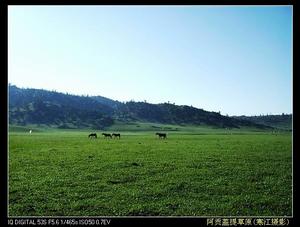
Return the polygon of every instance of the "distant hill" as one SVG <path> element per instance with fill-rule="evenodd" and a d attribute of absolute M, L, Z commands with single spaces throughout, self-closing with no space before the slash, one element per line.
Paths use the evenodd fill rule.
<path fill-rule="evenodd" d="M 250 121 L 254 123 L 269 126 L 275 128 L 287 130 L 291 130 L 292 128 L 292 114 L 283 114 L 279 115 L 269 115 L 251 116 L 243 116 L 233 117 L 237 119 Z"/>
<path fill-rule="evenodd" d="M 122 103 L 116 100 L 113 100 L 105 97 L 99 96 L 91 96 L 91 98 L 99 103 L 100 103 L 104 105 L 108 106 L 114 109 L 115 109 L 119 106 L 123 104 Z"/>
<path fill-rule="evenodd" d="M 238 128 L 242 126 L 254 127 L 261 128 L 268 128 L 267 126 L 263 126 L 246 120 L 235 119 L 230 117 L 224 116 L 219 113 L 215 112 L 211 112 L 185 105 L 181 106 L 176 105 L 167 103 L 159 104 L 153 104 L 142 102 L 137 102 L 129 101 L 125 105 L 121 105 L 116 109 L 114 118 L 125 121 L 136 121 L 151 122 L 169 124 L 177 124 L 182 125 L 186 124 L 195 125 L 206 125 L 223 128 Z"/>
<path fill-rule="evenodd" d="M 180 106 L 168 103 L 154 104 L 143 102 L 134 102 L 132 101 L 124 103 L 100 96 L 78 96 L 40 89 L 25 89 L 10 85 L 9 88 L 9 123 L 13 125 L 27 125 L 31 124 L 44 125 L 61 128 L 86 128 L 103 129 L 114 124 L 115 121 L 128 122 L 149 122 L 166 124 L 189 125 L 204 125 L 222 128 L 237 128 L 245 126 L 263 129 L 271 128 L 273 126 L 256 122 L 250 119 L 224 116 L 216 112 L 211 112 L 185 105 Z"/>
<path fill-rule="evenodd" d="M 15 86 L 9 86 L 9 123 L 17 125 L 38 124 L 43 124 L 51 126 L 56 126 L 60 128 L 83 128 L 88 127 L 101 129 L 114 123 L 111 116 L 114 110 L 109 106 L 102 104 L 95 100 L 88 97 L 71 95 L 50 91 L 39 89 L 22 89 Z"/>

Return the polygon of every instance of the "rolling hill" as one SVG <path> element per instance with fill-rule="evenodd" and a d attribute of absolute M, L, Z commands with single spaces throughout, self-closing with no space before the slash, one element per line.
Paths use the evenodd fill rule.
<path fill-rule="evenodd" d="M 9 85 L 9 123 L 12 125 L 28 125 L 32 124 L 41 125 L 45 125 L 58 128 L 85 128 L 104 129 L 109 126 L 113 125 L 116 121 L 125 123 L 134 122 L 148 122 L 165 124 L 188 125 L 204 125 L 221 128 L 225 128 L 254 127 L 262 129 L 272 128 L 273 124 L 263 124 L 259 121 L 254 121 L 251 119 L 224 116 L 216 112 L 211 112 L 185 105 L 177 105 L 168 103 L 154 104 L 143 102 L 136 102 L 132 101 L 123 103 L 101 96 L 78 96 L 40 89 L 29 89 L 19 88 L 13 85 Z"/>
<path fill-rule="evenodd" d="M 254 123 L 263 125 L 270 126 L 274 128 L 286 130 L 292 130 L 292 115 L 290 114 L 282 114 L 280 115 L 269 115 L 251 116 L 242 116 L 234 117 L 237 119 L 250 121 Z"/>

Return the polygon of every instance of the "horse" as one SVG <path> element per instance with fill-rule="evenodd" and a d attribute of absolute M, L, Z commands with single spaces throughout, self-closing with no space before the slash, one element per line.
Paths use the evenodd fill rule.
<path fill-rule="evenodd" d="M 167 137 L 166 133 L 157 133 L 155 134 L 159 136 L 159 138 L 161 138 L 166 139 Z"/>
<path fill-rule="evenodd" d="M 97 134 L 96 133 L 93 133 L 89 134 L 88 138 L 97 138 Z"/>
<path fill-rule="evenodd" d="M 115 139 L 117 136 L 120 140 L 120 134 L 118 133 L 113 133 L 112 135 Z"/>
<path fill-rule="evenodd" d="M 103 133 L 101 134 L 105 136 L 105 138 L 109 138 L 107 137 L 112 138 L 112 135 L 108 133 Z"/>

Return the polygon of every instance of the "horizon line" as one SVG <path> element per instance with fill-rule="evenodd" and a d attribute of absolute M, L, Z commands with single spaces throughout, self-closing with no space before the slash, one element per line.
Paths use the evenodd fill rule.
<path fill-rule="evenodd" d="M 231 117 L 237 117 L 241 116 L 250 117 L 262 116 L 279 115 L 293 115 L 293 113 L 284 113 L 286 112 L 278 113 L 259 113 L 247 115 L 246 114 L 236 115 L 237 114 L 230 115 L 226 113 L 224 113 L 222 114 L 221 111 L 215 111 L 211 110 L 211 111 L 206 110 L 201 107 L 193 106 L 195 105 L 181 104 L 176 104 L 176 102 L 172 102 L 168 101 L 155 103 L 149 102 L 146 100 L 142 100 L 138 101 L 134 99 L 132 99 L 125 101 L 114 100 L 114 99 L 106 97 L 106 96 L 99 95 L 81 94 L 77 94 L 64 91 L 58 91 L 55 89 L 50 89 L 29 87 L 24 87 L 18 86 L 14 84 L 10 83 L 8 83 L 8 89 L 10 85 L 11 86 L 14 86 L 21 89 L 29 89 L 42 90 L 50 92 L 60 93 L 66 95 L 76 96 L 87 97 L 95 97 L 99 96 L 114 101 L 122 103 L 135 102 L 142 102 L 144 103 L 156 105 L 161 104 L 169 104 L 179 106 L 186 106 L 194 108 L 203 110 L 209 112 L 213 112 L 221 114 L 221 115 Z"/>

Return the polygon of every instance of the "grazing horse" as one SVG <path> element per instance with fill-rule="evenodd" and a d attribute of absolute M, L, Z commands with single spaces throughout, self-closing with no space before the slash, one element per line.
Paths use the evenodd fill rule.
<path fill-rule="evenodd" d="M 90 133 L 88 137 L 91 138 L 97 138 L 97 134 L 95 133 L 91 133 L 91 135 Z"/>
<path fill-rule="evenodd" d="M 120 140 L 120 134 L 118 133 L 113 133 L 112 135 L 115 139 L 117 136 Z"/>
<path fill-rule="evenodd" d="M 159 136 L 159 138 L 161 138 L 166 139 L 167 137 L 166 133 L 157 133 L 155 134 Z"/>
<path fill-rule="evenodd" d="M 109 138 L 107 137 L 112 138 L 112 135 L 108 133 L 103 133 L 101 134 L 105 136 L 105 138 Z"/>

